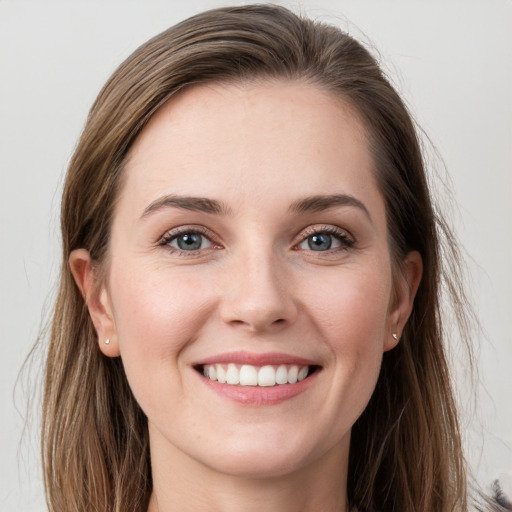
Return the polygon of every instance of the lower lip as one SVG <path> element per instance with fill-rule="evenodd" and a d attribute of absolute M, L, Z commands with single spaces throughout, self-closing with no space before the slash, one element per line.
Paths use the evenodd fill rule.
<path fill-rule="evenodd" d="M 271 386 L 267 387 L 263 386 L 244 386 L 225 384 L 207 378 L 198 374 L 201 379 L 208 388 L 217 394 L 221 396 L 242 404 L 254 406 L 276 405 L 285 401 L 291 399 L 304 392 L 310 387 L 317 377 L 319 371 L 317 370 L 308 377 L 301 381 L 294 384 L 290 384 Z"/>

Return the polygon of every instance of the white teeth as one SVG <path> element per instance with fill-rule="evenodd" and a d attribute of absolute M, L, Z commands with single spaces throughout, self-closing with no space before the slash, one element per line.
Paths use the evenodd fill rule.
<path fill-rule="evenodd" d="M 276 383 L 276 372 L 272 366 L 264 366 L 259 369 L 258 374 L 258 386 L 274 386 Z"/>
<path fill-rule="evenodd" d="M 227 379 L 226 375 L 226 371 L 222 365 L 216 365 L 217 377 L 217 381 L 220 383 L 225 383 Z"/>
<path fill-rule="evenodd" d="M 298 367 L 296 366 L 291 366 L 289 370 L 288 371 L 288 383 L 293 384 L 297 382 L 298 374 Z"/>
<path fill-rule="evenodd" d="M 299 369 L 297 380 L 300 381 L 304 380 L 306 377 L 308 373 L 308 369 L 307 367 L 303 367 Z"/>
<path fill-rule="evenodd" d="M 215 364 L 203 366 L 203 375 L 211 380 L 217 381 L 223 384 L 246 386 L 252 386 L 271 387 L 277 385 L 294 384 L 303 380 L 308 376 L 309 367 L 293 365 L 288 366 L 283 364 L 278 366 L 267 365 L 260 367 L 249 365 L 238 366 L 232 362 L 228 364 Z"/>
<path fill-rule="evenodd" d="M 243 365 L 240 370 L 240 386 L 256 386 L 258 383 L 258 373 L 255 367 L 250 365 Z"/>
<path fill-rule="evenodd" d="M 236 365 L 231 363 L 228 366 L 226 374 L 226 380 L 227 384 L 235 385 L 239 384 L 240 380 L 240 372 Z"/>
<path fill-rule="evenodd" d="M 283 384 L 287 384 L 288 380 L 288 371 L 285 365 L 281 365 L 277 368 L 275 380 L 277 384 L 281 385 Z"/>

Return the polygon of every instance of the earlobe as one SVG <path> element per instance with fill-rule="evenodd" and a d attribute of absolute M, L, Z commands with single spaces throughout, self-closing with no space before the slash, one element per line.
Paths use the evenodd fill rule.
<path fill-rule="evenodd" d="M 395 286 L 395 294 L 393 303 L 390 310 L 388 330 L 389 334 L 384 344 L 384 351 L 390 350 L 398 344 L 405 325 L 412 311 L 415 297 L 421 281 L 423 270 L 423 265 L 421 256 L 418 251 L 411 251 L 407 255 L 401 267 Z"/>
<path fill-rule="evenodd" d="M 108 292 L 104 284 L 99 283 L 97 272 L 94 266 L 89 252 L 85 249 L 78 249 L 71 252 L 69 259 L 70 268 L 75 281 L 83 297 L 89 311 L 90 316 L 97 334 L 98 338 L 99 347 L 104 354 L 109 357 L 115 357 L 120 356 L 114 319 Z"/>

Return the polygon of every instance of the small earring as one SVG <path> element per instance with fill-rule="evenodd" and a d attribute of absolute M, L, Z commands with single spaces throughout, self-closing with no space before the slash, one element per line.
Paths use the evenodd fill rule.
<path fill-rule="evenodd" d="M 398 341 L 398 337 L 397 333 L 392 333 L 392 337 L 397 341 Z"/>
<path fill-rule="evenodd" d="M 110 342 L 110 338 L 108 338 L 105 340 L 105 344 L 107 344 L 107 346 Z"/>

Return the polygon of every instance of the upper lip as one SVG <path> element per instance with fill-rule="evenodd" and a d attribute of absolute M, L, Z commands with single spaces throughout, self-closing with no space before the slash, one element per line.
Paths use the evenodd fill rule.
<path fill-rule="evenodd" d="M 235 363 L 233 364 L 247 364 L 255 366 L 274 365 L 278 365 L 285 364 L 289 365 L 308 366 L 318 365 L 318 363 L 309 359 L 289 354 L 277 352 L 261 353 L 257 353 L 242 351 L 221 353 L 198 361 L 192 366 Z"/>

